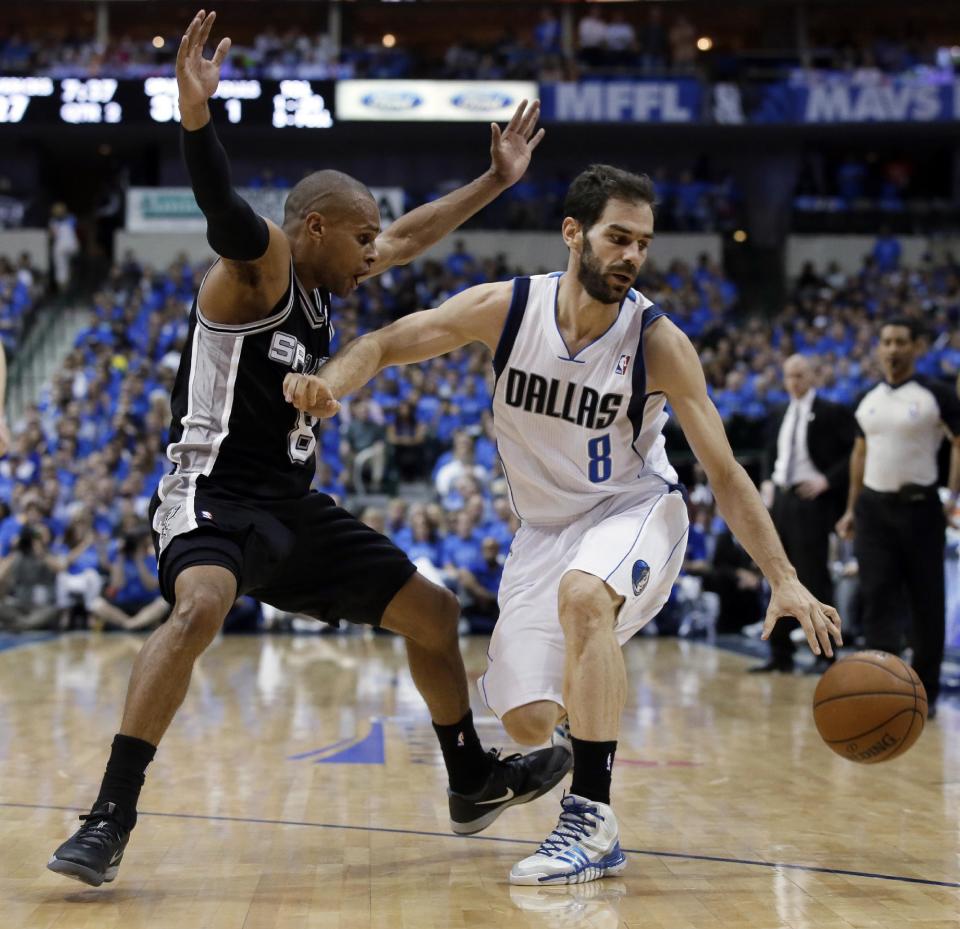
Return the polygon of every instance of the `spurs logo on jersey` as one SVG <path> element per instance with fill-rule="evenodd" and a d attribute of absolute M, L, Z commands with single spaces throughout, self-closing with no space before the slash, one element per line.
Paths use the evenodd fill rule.
<path fill-rule="evenodd" d="M 513 298 L 494 361 L 497 380 L 493 404 L 498 446 L 514 510 L 523 521 L 536 525 L 568 523 L 612 495 L 626 491 L 641 493 L 676 483 L 678 477 L 666 457 L 662 429 L 667 417 L 662 394 L 647 395 L 642 341 L 645 328 L 663 313 L 632 289 L 623 302 L 616 320 L 602 336 L 571 357 L 557 326 L 556 305 L 561 273 L 515 279 Z"/>
<path fill-rule="evenodd" d="M 306 495 L 312 480 L 319 422 L 284 401 L 282 382 L 289 370 L 313 374 L 328 358 L 333 331 L 329 319 L 329 298 L 316 290 L 309 295 L 296 276 L 291 262 L 290 288 L 271 315 L 248 325 L 221 325 L 204 317 L 199 294 L 190 313 L 189 339 L 183 353 L 171 399 L 173 416 L 167 453 L 174 469 L 162 479 L 158 494 L 163 502 L 155 515 L 155 529 L 170 537 L 197 527 L 194 499 L 197 486 L 206 484 L 247 499 L 289 499 Z"/>
<path fill-rule="evenodd" d="M 306 346 L 295 337 L 286 332 L 279 331 L 274 333 L 267 356 L 274 361 L 291 368 L 294 372 L 309 375 L 315 374 L 329 358 L 325 357 L 315 357 L 307 351 Z"/>

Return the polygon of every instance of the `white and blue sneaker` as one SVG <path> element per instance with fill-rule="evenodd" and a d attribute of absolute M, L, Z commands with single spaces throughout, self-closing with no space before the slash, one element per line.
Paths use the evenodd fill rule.
<path fill-rule="evenodd" d="M 569 717 L 565 716 L 556 726 L 551 737 L 551 745 L 555 747 L 559 746 L 565 749 L 572 757 L 573 753 L 572 739 L 570 728 Z"/>
<path fill-rule="evenodd" d="M 558 825 L 539 847 L 536 853 L 518 862 L 510 871 L 510 883 L 521 885 L 534 885 L 584 883 L 622 872 L 627 862 L 619 844 L 619 832 L 616 818 L 610 806 L 572 794 L 566 794 L 561 801 L 562 809 Z"/>

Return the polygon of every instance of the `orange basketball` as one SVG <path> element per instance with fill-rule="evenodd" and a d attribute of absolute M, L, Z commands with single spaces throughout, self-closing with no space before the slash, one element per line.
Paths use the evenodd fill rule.
<path fill-rule="evenodd" d="M 904 753 L 920 736 L 926 720 L 928 704 L 925 689 L 914 671 L 897 656 L 881 651 L 862 651 L 839 660 L 823 674 L 814 692 L 813 711 L 817 730 L 827 745 L 836 753 L 852 761 L 868 764 L 889 760 Z"/>

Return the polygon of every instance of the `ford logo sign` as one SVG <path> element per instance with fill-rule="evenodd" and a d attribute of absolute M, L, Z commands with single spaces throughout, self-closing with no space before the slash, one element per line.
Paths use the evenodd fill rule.
<path fill-rule="evenodd" d="M 361 99 L 363 106 L 380 110 L 394 111 L 398 112 L 412 110 L 424 103 L 423 98 L 414 92 L 396 91 L 388 91 L 384 90 L 364 95 Z"/>
<path fill-rule="evenodd" d="M 463 92 L 450 99 L 453 106 L 462 109 L 479 112 L 501 110 L 513 104 L 513 98 L 499 91 L 478 91 Z"/>

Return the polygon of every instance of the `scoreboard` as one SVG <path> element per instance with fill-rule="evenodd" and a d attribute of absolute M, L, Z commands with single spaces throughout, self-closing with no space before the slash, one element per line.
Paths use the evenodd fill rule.
<path fill-rule="evenodd" d="M 141 80 L 120 80 L 112 78 L 62 78 L 15 76 L 0 76 L 0 130 L 6 125 L 40 126 L 113 124 L 118 125 L 163 124 L 179 120 L 177 83 L 174 77 L 148 77 Z M 241 126 L 284 129 L 327 129 L 333 126 L 333 82 L 296 79 L 273 81 L 254 79 L 223 79 L 210 103 L 214 118 Z"/>

